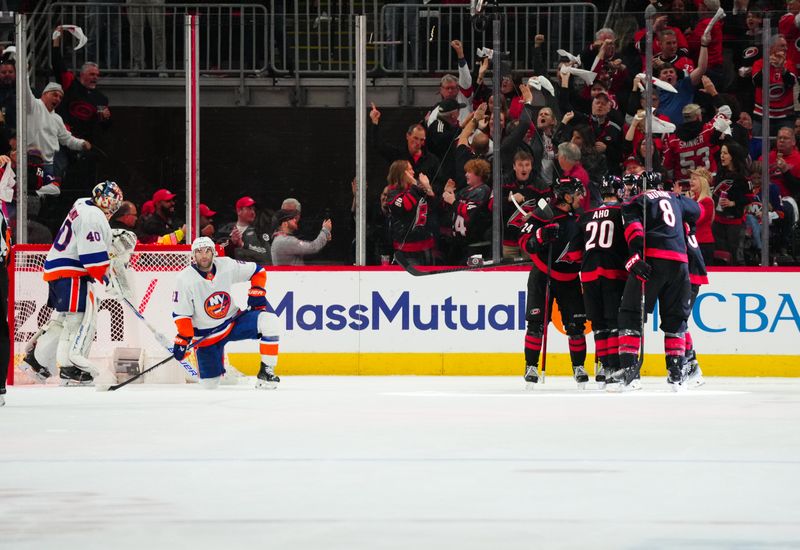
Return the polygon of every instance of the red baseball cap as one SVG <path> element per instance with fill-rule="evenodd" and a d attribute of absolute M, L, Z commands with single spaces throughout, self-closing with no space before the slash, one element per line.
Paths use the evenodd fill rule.
<path fill-rule="evenodd" d="M 255 205 L 255 201 L 252 197 L 246 196 L 239 199 L 235 204 L 236 210 L 247 207 Z"/>
<path fill-rule="evenodd" d="M 162 201 L 169 201 L 175 198 L 176 196 L 175 194 L 166 189 L 158 189 L 153 195 L 152 199 L 154 203 Z"/>
<path fill-rule="evenodd" d="M 201 203 L 199 207 L 199 211 L 202 216 L 209 218 L 213 217 L 216 213 L 217 212 L 212 210 L 206 205 Z"/>
<path fill-rule="evenodd" d="M 144 202 L 141 207 L 140 212 L 140 216 L 147 216 L 153 214 L 155 210 L 153 201 L 149 200 Z"/>

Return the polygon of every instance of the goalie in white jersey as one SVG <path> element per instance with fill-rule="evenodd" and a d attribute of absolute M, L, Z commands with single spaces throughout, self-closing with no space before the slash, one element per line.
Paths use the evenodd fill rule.
<path fill-rule="evenodd" d="M 278 361 L 279 325 L 277 317 L 272 313 L 266 311 L 267 303 L 265 295 L 266 271 L 254 262 L 244 262 L 225 257 L 217 258 L 214 242 L 207 237 L 198 237 L 192 244 L 192 265 L 184 269 L 177 278 L 176 290 L 173 295 L 174 309 L 173 315 L 177 329 L 173 351 L 177 360 L 184 359 L 193 338 L 199 338 L 195 347 L 201 384 L 210 389 L 217 388 L 224 371 L 224 348 L 227 342 L 254 339 L 260 339 L 261 364 L 256 388 L 276 388 L 281 379 L 273 373 Z M 234 284 L 250 281 L 247 304 L 249 309 L 241 313 L 232 300 L 231 289 Z"/>
<path fill-rule="evenodd" d="M 49 287 L 48 306 L 54 309 L 51 319 L 32 340 L 22 365 L 37 381 L 44 382 L 51 374 L 51 370 L 60 367 L 59 376 L 64 384 L 90 384 L 99 373 L 98 368 L 89 361 L 88 356 L 96 330 L 97 307 L 94 288 L 97 283 L 108 283 L 113 274 L 110 268 L 115 259 L 122 259 L 115 252 L 115 243 L 108 220 L 123 200 L 123 193 L 115 182 L 105 181 L 94 186 L 91 197 L 77 199 L 60 228 L 46 257 L 44 268 L 44 278 Z M 126 250 L 132 249 L 136 242 L 135 235 L 129 234 L 116 243 Z M 110 291 L 120 293 L 118 288 Z"/>

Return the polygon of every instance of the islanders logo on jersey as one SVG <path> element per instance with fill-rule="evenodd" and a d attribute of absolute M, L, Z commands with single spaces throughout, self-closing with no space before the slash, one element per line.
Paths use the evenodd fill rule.
<path fill-rule="evenodd" d="M 226 292 L 219 291 L 212 294 L 204 301 L 204 309 L 208 316 L 214 319 L 223 319 L 229 311 L 232 303 L 230 295 Z"/>

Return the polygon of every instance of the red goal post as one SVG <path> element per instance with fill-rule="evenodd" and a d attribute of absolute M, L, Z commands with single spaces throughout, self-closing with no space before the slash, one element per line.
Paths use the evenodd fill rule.
<path fill-rule="evenodd" d="M 20 245 L 12 246 L 9 269 L 9 323 L 13 368 L 9 369 L 9 383 L 33 383 L 18 367 L 24 357 L 26 345 L 49 319 L 52 310 L 47 306 L 48 286 L 42 277 L 45 259 L 50 245 Z M 127 274 L 134 296 L 133 303 L 147 320 L 161 332 L 171 338 L 175 330 L 172 320 L 172 295 L 178 273 L 190 264 L 191 257 L 190 246 L 137 245 L 131 257 Z M 124 349 L 127 358 L 140 351 L 142 363 L 148 366 L 167 356 L 167 351 L 161 347 L 141 320 L 120 300 L 107 294 L 101 285 L 96 285 L 98 317 L 96 338 L 89 357 L 100 366 L 111 365 Z M 157 382 L 173 382 L 184 381 L 183 370 L 177 364 L 166 369 L 158 369 L 154 372 L 165 371 Z"/>

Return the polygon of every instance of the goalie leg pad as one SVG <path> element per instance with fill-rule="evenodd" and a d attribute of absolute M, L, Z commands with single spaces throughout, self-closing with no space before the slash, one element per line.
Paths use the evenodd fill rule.
<path fill-rule="evenodd" d="M 88 355 L 96 329 L 95 323 L 96 319 L 92 308 L 87 308 L 87 311 L 80 313 L 65 313 L 64 328 L 58 343 L 57 356 L 58 363 L 62 366 L 74 366 L 95 376 L 100 372 L 89 360 Z"/>
<path fill-rule="evenodd" d="M 56 365 L 56 356 L 58 345 L 63 329 L 64 313 L 58 312 L 54 312 L 50 320 L 43 328 L 43 331 L 38 338 L 32 341 L 33 346 L 34 357 L 37 362 L 48 369 L 55 369 Z"/>

